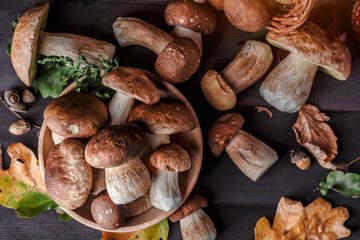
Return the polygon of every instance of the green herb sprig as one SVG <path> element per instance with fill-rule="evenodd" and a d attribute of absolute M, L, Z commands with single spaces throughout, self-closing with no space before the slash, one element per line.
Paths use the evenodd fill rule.
<path fill-rule="evenodd" d="M 360 174 L 352 173 L 345 173 L 341 171 L 335 171 L 329 173 L 325 182 L 323 181 L 319 183 L 319 187 L 316 189 L 318 190 L 325 196 L 329 190 L 333 190 L 343 195 L 343 196 L 356 198 L 360 197 Z"/>

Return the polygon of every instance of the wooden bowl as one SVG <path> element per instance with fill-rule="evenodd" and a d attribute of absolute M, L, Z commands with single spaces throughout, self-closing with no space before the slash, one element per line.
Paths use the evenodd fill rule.
<path fill-rule="evenodd" d="M 150 72 L 144 71 L 148 76 L 156 84 L 160 91 L 161 101 L 173 101 L 182 102 L 190 111 L 196 121 L 196 128 L 189 132 L 175 134 L 171 136 L 171 142 L 174 142 L 182 146 L 189 154 L 192 161 L 192 167 L 187 171 L 179 174 L 179 185 L 184 202 L 191 192 L 198 178 L 201 168 L 203 153 L 203 144 L 201 131 L 199 123 L 195 113 L 189 102 L 187 100 L 173 85 L 163 81 L 156 75 Z M 159 222 L 172 214 L 175 210 L 166 212 L 152 207 L 145 212 L 137 216 L 131 217 L 126 219 L 125 225 L 116 230 L 111 231 L 102 228 L 93 220 L 90 209 L 92 200 L 95 196 L 90 194 L 90 195 L 86 203 L 80 208 L 74 210 L 64 209 L 72 218 L 85 225 L 98 230 L 112 232 L 130 232 L 135 231 L 149 227 Z M 41 173 L 44 178 L 44 175 L 47 157 L 54 144 L 51 136 L 51 132 L 44 120 L 39 137 L 38 152 Z M 60 96 L 64 95 L 75 90 L 77 84 L 73 83 L 64 90 Z"/>

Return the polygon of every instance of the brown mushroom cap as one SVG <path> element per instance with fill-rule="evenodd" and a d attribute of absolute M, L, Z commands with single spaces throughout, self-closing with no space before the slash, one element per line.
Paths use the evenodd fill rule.
<path fill-rule="evenodd" d="M 112 230 L 118 229 L 120 227 L 125 224 L 126 210 L 125 205 L 116 205 L 110 198 L 106 190 L 97 195 L 91 204 L 91 213 L 96 223 L 101 227 L 105 229 Z"/>
<path fill-rule="evenodd" d="M 140 104 L 130 112 L 129 121 L 137 124 L 143 127 L 147 131 L 154 134 L 173 134 L 181 132 L 186 132 L 191 130 L 195 128 L 195 121 L 192 115 L 185 105 L 178 103 L 159 102 L 155 104 L 151 105 Z"/>
<path fill-rule="evenodd" d="M 208 205 L 207 200 L 203 197 L 199 195 L 191 195 L 183 204 L 183 205 L 176 210 L 172 215 L 170 215 L 169 219 L 171 222 L 175 222 L 187 216 L 201 208 L 205 207 Z"/>
<path fill-rule="evenodd" d="M 152 207 L 152 205 L 150 201 L 148 193 L 145 193 L 144 195 L 133 201 L 129 203 L 125 204 L 126 210 L 126 216 L 129 217 L 136 216 L 146 211 Z"/>
<path fill-rule="evenodd" d="M 173 41 L 166 46 L 159 55 L 155 63 L 155 69 L 159 76 L 172 83 L 178 83 L 186 81 L 197 69 L 200 63 L 200 59 L 201 57 L 199 49 L 194 41 L 189 38 L 178 38 Z"/>
<path fill-rule="evenodd" d="M 11 59 L 14 69 L 18 76 L 25 84 L 25 85 L 30 86 L 36 74 L 37 66 L 36 57 L 38 38 L 39 32 L 45 28 L 47 18 L 49 9 L 49 2 L 40 2 L 31 7 L 26 13 L 21 16 L 15 29 L 13 36 L 11 48 Z"/>
<path fill-rule="evenodd" d="M 108 112 L 104 103 L 98 98 L 90 94 L 73 92 L 55 99 L 47 106 L 44 112 L 44 118 L 49 128 L 54 132 L 64 137 L 81 138 L 87 138 L 92 136 L 105 124 L 108 119 Z"/>
<path fill-rule="evenodd" d="M 166 23 L 170 26 L 180 26 L 191 30 L 197 32 L 204 34 L 209 34 L 213 33 L 216 27 L 216 15 L 214 11 L 205 3 L 198 3 L 191 0 L 176 0 L 169 3 L 166 8 L 164 13 Z"/>
<path fill-rule="evenodd" d="M 123 67 L 118 67 L 113 70 L 104 76 L 102 80 L 102 84 L 117 91 L 124 95 L 126 95 L 141 101 L 147 104 L 152 104 L 157 102 L 160 100 L 160 96 L 159 92 L 157 88 L 154 84 L 147 76 L 144 72 L 138 69 Z"/>
<path fill-rule="evenodd" d="M 254 32 L 258 31 L 262 29 L 270 22 L 271 16 L 271 11 L 267 3 L 267 1 L 263 0 L 224 0 L 223 4 L 224 12 L 231 24 L 240 29 L 244 31 L 250 32 Z"/>
<path fill-rule="evenodd" d="M 86 161 L 92 166 L 96 168 L 109 168 L 118 166 L 136 158 L 138 156 L 142 154 L 145 148 L 147 139 L 145 132 L 138 126 L 134 124 L 125 124 L 123 125 L 119 125 L 113 126 L 103 129 L 90 139 L 87 145 L 86 144 L 85 155 Z"/>
<path fill-rule="evenodd" d="M 209 131 L 208 138 L 208 146 L 211 154 L 216 157 L 220 156 L 220 155 L 224 149 L 228 144 L 236 135 L 243 125 L 244 119 L 240 114 L 236 113 L 229 113 L 224 115 L 215 121 L 211 127 Z"/>
<path fill-rule="evenodd" d="M 188 170 L 191 166 L 191 160 L 186 150 L 177 144 L 172 143 L 162 145 L 158 148 L 150 155 L 149 159 L 151 164 L 158 169 L 162 171 L 177 172 L 183 172 Z"/>
<path fill-rule="evenodd" d="M 84 154 L 85 150 L 84 144 L 78 140 L 74 139 L 66 139 L 54 147 L 49 154 L 46 161 L 46 166 L 44 180 L 49 194 L 54 201 L 62 207 L 74 209 L 81 207 L 86 201 L 90 193 L 92 185 L 92 171 L 91 166 L 86 163 Z"/>
<path fill-rule="evenodd" d="M 349 77 L 351 70 L 351 55 L 346 45 L 337 38 L 328 39 L 326 32 L 318 26 L 308 21 L 300 27 L 290 32 L 284 33 L 277 33 L 273 31 L 268 32 L 266 36 L 267 41 L 274 46 L 291 52 L 299 57 L 319 66 L 320 70 L 334 77 L 339 80 L 345 80 Z"/>

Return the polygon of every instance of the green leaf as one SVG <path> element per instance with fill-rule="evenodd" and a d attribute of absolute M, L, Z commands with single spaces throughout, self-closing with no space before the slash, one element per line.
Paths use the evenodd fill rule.
<path fill-rule="evenodd" d="M 326 182 L 320 182 L 319 185 L 318 189 L 324 196 L 327 194 L 328 190 L 333 190 L 347 197 L 358 197 L 360 194 L 360 175 L 355 173 L 345 173 L 341 171 L 334 171 L 336 172 L 331 172 L 328 174 Z"/>
<path fill-rule="evenodd" d="M 10 57 L 11 53 L 11 50 L 12 40 L 11 38 L 8 42 L 7 49 L 6 47 L 6 52 Z"/>
<path fill-rule="evenodd" d="M 10 57 L 11 53 L 11 50 L 12 40 L 11 38 L 8 42 L 7 49 L 6 47 L 6 52 Z M 13 20 L 12 25 L 12 31 L 13 33 L 18 23 L 20 16 L 18 16 L 17 19 Z"/>
<path fill-rule="evenodd" d="M 258 31 L 253 33 L 253 38 L 256 39 L 261 39 L 265 38 L 266 34 L 270 31 L 266 28 L 264 28 Z"/>
<path fill-rule="evenodd" d="M 62 221 L 68 221 L 72 219 L 72 217 L 65 212 L 65 211 L 59 206 L 55 209 L 58 215 L 58 219 Z"/>

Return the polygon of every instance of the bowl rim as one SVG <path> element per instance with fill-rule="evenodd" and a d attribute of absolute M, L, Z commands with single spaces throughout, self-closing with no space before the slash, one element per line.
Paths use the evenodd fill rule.
<path fill-rule="evenodd" d="M 201 128 L 196 114 L 193 108 L 190 103 L 184 95 L 175 87 L 171 84 L 161 79 L 160 77 L 153 73 L 145 70 L 140 69 L 153 81 L 160 84 L 164 86 L 167 91 L 175 94 L 177 99 L 181 101 L 190 111 L 194 117 L 196 122 L 196 127 L 191 131 L 196 131 L 199 138 L 197 142 L 198 147 L 197 164 L 189 182 L 185 196 L 182 196 L 182 201 L 180 205 L 185 201 L 192 191 L 198 179 L 201 169 L 203 158 L 203 140 Z M 102 228 L 92 221 L 80 215 L 73 210 L 65 208 L 63 208 L 65 212 L 71 216 L 74 219 L 82 224 L 94 229 L 102 231 L 111 232 L 131 232 L 141 230 L 147 228 L 156 224 L 168 217 L 178 209 L 174 209 L 166 212 L 164 211 L 156 217 L 146 222 L 135 225 L 127 226 L 123 226 L 115 230 L 110 230 Z M 44 152 L 44 140 L 45 134 L 48 128 L 45 119 L 42 125 L 38 142 L 38 154 L 40 170 L 42 176 L 44 181 L 45 165 Z M 62 96 L 72 91 L 76 88 L 76 82 L 74 82 L 67 87 L 66 87 L 58 97 Z M 132 69 L 138 69 L 137 67 Z M 136 216 L 142 216 L 140 214 Z"/>

